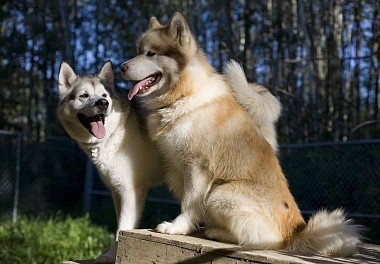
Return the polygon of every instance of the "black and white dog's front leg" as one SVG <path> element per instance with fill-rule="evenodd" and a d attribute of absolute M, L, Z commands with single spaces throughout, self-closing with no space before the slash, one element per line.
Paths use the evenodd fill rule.
<path fill-rule="evenodd" d="M 141 216 L 142 211 L 148 187 L 146 186 L 139 186 L 139 188 L 119 188 L 112 191 L 117 219 L 118 224 L 116 234 L 116 240 L 114 244 L 95 260 L 95 263 L 114 263 L 116 258 L 119 231 L 124 230 L 131 230 L 136 228 Z"/>
<path fill-rule="evenodd" d="M 138 223 L 140 219 L 144 204 L 148 188 L 147 186 L 136 186 L 133 188 L 127 189 L 123 189 L 119 191 L 120 203 L 120 212 L 118 220 L 118 224 L 117 235 L 118 236 L 119 231 L 124 230 L 131 230 L 137 228 Z"/>

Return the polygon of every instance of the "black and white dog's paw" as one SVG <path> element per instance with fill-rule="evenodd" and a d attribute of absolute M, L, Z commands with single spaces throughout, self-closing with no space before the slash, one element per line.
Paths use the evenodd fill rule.
<path fill-rule="evenodd" d="M 100 264 L 114 264 L 116 259 L 117 246 L 117 242 L 114 243 L 114 244 L 99 256 L 95 259 L 95 263 Z"/>

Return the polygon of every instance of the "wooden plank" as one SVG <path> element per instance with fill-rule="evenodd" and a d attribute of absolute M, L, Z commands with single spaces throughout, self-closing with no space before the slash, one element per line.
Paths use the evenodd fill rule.
<path fill-rule="evenodd" d="M 200 234 L 192 236 L 169 235 L 153 232 L 149 230 L 135 230 L 131 231 L 121 231 L 119 235 L 119 241 L 116 262 L 118 264 L 134 263 L 132 264 L 147 263 L 167 264 L 176 263 L 184 264 L 197 263 L 219 264 L 246 263 L 298 264 L 321 263 L 350 263 L 371 264 L 380 263 L 380 246 L 367 244 L 360 247 L 358 254 L 351 258 L 329 258 L 313 255 L 300 255 L 283 251 L 257 250 L 250 250 L 249 248 L 231 244 L 222 243 L 205 239 Z"/>

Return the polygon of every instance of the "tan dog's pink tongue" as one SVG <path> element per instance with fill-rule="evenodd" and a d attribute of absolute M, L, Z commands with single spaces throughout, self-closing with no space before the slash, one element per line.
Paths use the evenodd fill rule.
<path fill-rule="evenodd" d="M 106 131 L 102 121 L 92 121 L 91 123 L 90 121 L 91 131 L 92 133 L 96 138 L 101 139 L 106 135 Z"/>
<path fill-rule="evenodd" d="M 133 86 L 130 90 L 128 94 L 128 99 L 131 100 L 139 91 L 140 87 L 142 87 L 146 86 L 150 84 L 154 81 L 154 79 L 153 77 L 149 77 L 145 79 L 140 81 Z"/>

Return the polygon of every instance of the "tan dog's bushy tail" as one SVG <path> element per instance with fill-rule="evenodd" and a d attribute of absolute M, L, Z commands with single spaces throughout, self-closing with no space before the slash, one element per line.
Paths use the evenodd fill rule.
<path fill-rule="evenodd" d="M 253 83 L 249 83 L 242 68 L 236 61 L 232 60 L 227 63 L 224 69 L 225 80 L 229 85 L 236 100 L 254 121 L 262 134 L 274 150 L 277 150 L 277 138 L 275 126 L 281 112 L 281 104 L 277 98 L 271 94 L 269 90 L 263 86 Z"/>
<path fill-rule="evenodd" d="M 224 74 L 225 74 L 227 83 L 231 86 L 232 92 L 238 102 L 251 116 L 258 115 L 267 122 L 276 122 L 280 116 L 281 110 L 281 104 L 276 97 L 271 94 L 268 89 L 261 85 L 253 83 L 249 83 L 245 75 L 243 68 L 234 60 L 230 60 L 224 68 Z"/>
<path fill-rule="evenodd" d="M 355 225 L 351 223 L 351 220 L 345 218 L 343 210 L 338 209 L 331 212 L 328 212 L 324 210 L 317 213 L 310 218 L 307 225 L 304 230 L 289 239 L 287 246 L 287 250 L 309 253 L 315 253 L 328 256 L 345 257 L 353 255 L 357 250 L 357 246 L 361 238 L 360 233 L 363 229 L 363 227 L 359 225 Z"/>

